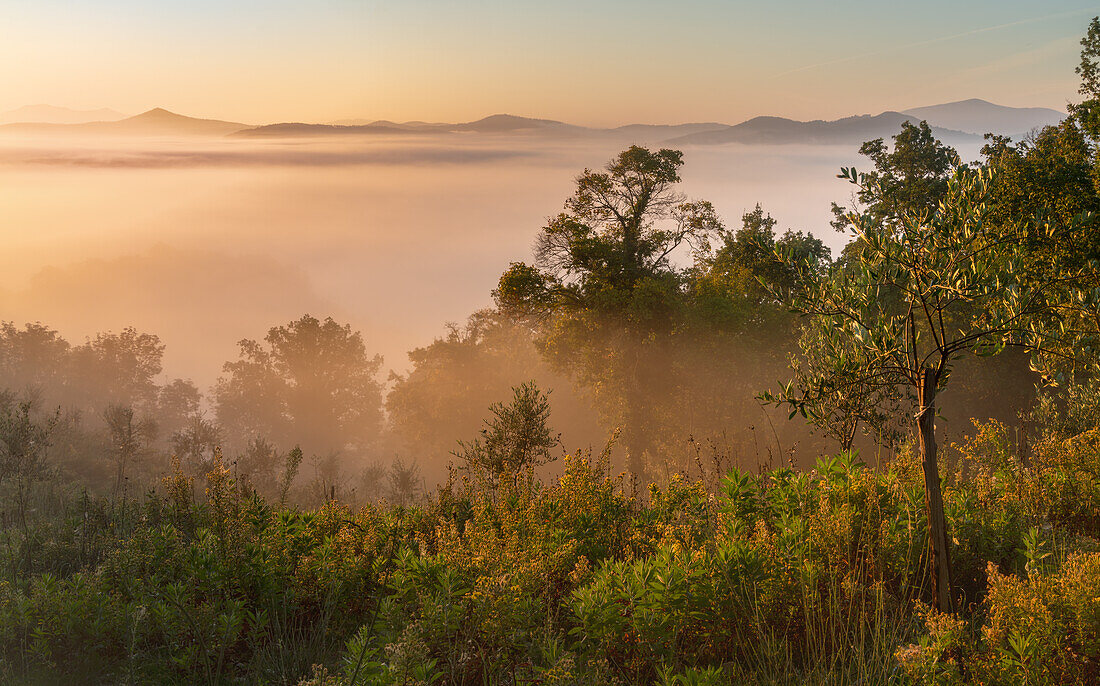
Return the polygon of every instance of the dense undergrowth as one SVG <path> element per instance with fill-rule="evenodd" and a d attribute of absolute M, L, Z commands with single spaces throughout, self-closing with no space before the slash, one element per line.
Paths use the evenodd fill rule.
<path fill-rule="evenodd" d="M 888 468 L 868 469 L 852 453 L 820 461 L 813 471 L 728 472 L 723 478 L 678 476 L 640 492 L 609 473 L 605 457 L 568 456 L 560 479 L 543 485 L 530 472 L 508 475 L 490 488 L 455 479 L 423 504 L 408 507 L 371 505 L 354 512 L 336 501 L 311 512 L 280 506 L 249 492 L 220 463 L 199 483 L 178 471 L 144 499 L 97 500 L 38 488 L 5 514 L 0 589 L 0 680 L 6 683 L 543 684 L 921 683 L 1090 684 L 1100 675 L 1100 431 L 1049 438 L 1021 451 L 1002 424 L 981 423 L 958 453 L 946 490 L 960 615 L 942 615 L 928 608 L 924 497 L 919 465 L 903 453 Z"/>

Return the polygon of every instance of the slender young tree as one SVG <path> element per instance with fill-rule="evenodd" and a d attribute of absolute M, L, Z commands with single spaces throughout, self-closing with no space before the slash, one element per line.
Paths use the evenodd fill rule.
<path fill-rule="evenodd" d="M 459 448 L 453 454 L 463 460 L 469 468 L 486 477 L 492 487 L 498 486 L 505 474 L 514 478 L 520 471 L 546 463 L 552 459 L 551 449 L 560 444 L 560 437 L 553 434 L 548 424 L 550 412 L 549 397 L 532 381 L 513 388 L 513 398 L 507 406 L 498 401 L 489 407 L 494 418 L 485 421 L 485 427 L 473 441 L 459 441 Z"/>
<path fill-rule="evenodd" d="M 157 424 L 150 418 L 136 416 L 133 407 L 126 405 L 111 404 L 103 411 L 103 418 L 107 427 L 109 437 L 116 461 L 116 477 L 114 492 L 116 496 L 122 492 L 126 478 L 127 468 L 137 459 L 147 454 L 150 450 L 150 445 L 157 435 Z"/>
<path fill-rule="evenodd" d="M 915 425 L 924 476 L 933 589 L 938 607 L 945 612 L 953 609 L 948 528 L 944 514 L 934 426 L 937 396 L 945 389 L 954 362 L 966 355 L 992 356 L 1013 345 L 1038 353 L 1055 350 L 1067 334 L 1064 322 L 1066 290 L 1079 275 L 1044 281 L 1029 280 L 1025 266 L 1028 255 L 1023 239 L 1037 229 L 1020 223 L 1009 225 L 987 221 L 992 175 L 987 169 L 955 168 L 934 210 L 906 209 L 894 219 L 877 212 L 849 213 L 844 217 L 853 234 L 853 259 L 834 266 L 828 273 L 814 279 L 812 267 L 790 251 L 777 256 L 808 275 L 793 292 L 792 306 L 810 319 L 812 335 L 802 339 L 806 363 L 796 380 L 770 399 L 818 420 L 835 421 L 836 398 L 915 398 Z M 840 176 L 859 186 L 860 193 L 877 193 L 878 178 L 844 168 Z M 1074 225 L 1046 225 L 1041 228 L 1051 242 L 1074 231 Z"/>

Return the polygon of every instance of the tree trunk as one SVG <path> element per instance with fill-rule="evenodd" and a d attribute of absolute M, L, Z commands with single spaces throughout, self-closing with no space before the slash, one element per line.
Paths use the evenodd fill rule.
<path fill-rule="evenodd" d="M 644 485 L 644 456 L 646 442 L 637 409 L 632 401 L 627 420 L 626 431 L 626 444 L 628 463 L 628 471 L 637 481 L 638 485 Z"/>
<path fill-rule="evenodd" d="M 931 557 L 932 586 L 938 611 L 954 613 L 952 594 L 949 544 L 937 458 L 937 449 L 934 432 L 936 383 L 933 371 L 926 367 L 923 371 L 918 396 L 920 408 L 917 416 L 919 433 L 919 446 L 925 483 L 929 546 Z"/>
<path fill-rule="evenodd" d="M 624 427 L 628 470 L 638 485 L 644 486 L 644 454 L 647 441 L 643 414 L 645 388 L 642 381 L 642 369 L 644 365 L 640 340 L 641 336 L 631 331 L 620 344 L 624 347 L 626 370 L 625 406 Z"/>

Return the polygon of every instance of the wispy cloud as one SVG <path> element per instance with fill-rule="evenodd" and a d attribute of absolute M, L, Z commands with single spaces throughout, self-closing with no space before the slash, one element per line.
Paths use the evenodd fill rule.
<path fill-rule="evenodd" d="M 964 83 L 975 77 L 985 77 L 1002 72 L 1014 74 L 1031 65 L 1055 58 L 1060 58 L 1066 54 L 1075 52 L 1079 42 L 1074 36 L 1058 38 L 1035 47 L 982 64 L 974 65 L 958 71 L 947 81 L 953 83 Z M 1059 83 L 1052 87 L 1045 89 L 1045 92 L 1065 92 L 1064 84 Z M 1071 83 L 1076 83 L 1071 73 L 1066 75 L 1065 80 Z"/>
<path fill-rule="evenodd" d="M 1089 8 L 1051 14 L 985 27 L 974 29 L 959 33 L 903 44 L 886 49 L 848 56 L 795 68 L 774 74 L 771 78 L 777 78 L 824 67 L 858 61 L 911 49 L 947 42 L 1024 25 L 1084 14 L 1097 12 L 1096 8 Z"/>

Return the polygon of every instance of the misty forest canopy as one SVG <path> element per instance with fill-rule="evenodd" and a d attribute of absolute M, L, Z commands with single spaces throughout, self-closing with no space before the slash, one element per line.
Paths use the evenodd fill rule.
<path fill-rule="evenodd" d="M 606 421 L 624 430 L 630 469 L 640 477 L 644 471 L 644 456 L 657 439 L 650 431 L 670 409 L 657 406 L 661 395 L 675 396 L 680 385 L 675 364 L 676 349 L 719 329 L 747 333 L 754 318 L 780 304 L 756 288 L 755 277 L 769 276 L 780 282 L 795 278 L 766 253 L 775 244 L 774 221 L 759 208 L 744 216 L 744 228 L 735 234 L 727 231 L 708 201 L 689 201 L 676 190 L 683 153 L 666 149 L 654 152 L 635 146 L 618 155 L 602 172 L 585 171 L 577 180 L 575 194 L 565 203 L 565 212 L 553 217 L 537 238 L 535 264 L 514 263 L 502 276 L 494 297 L 501 312 L 530 322 L 539 346 L 555 366 L 578 377 L 593 393 Z M 796 246 L 818 260 L 827 260 L 828 250 L 814 238 L 788 232 L 777 244 Z M 686 252 L 691 261 L 685 266 L 676 266 L 677 251 Z"/>
<path fill-rule="evenodd" d="M 598 171 L 584 170 L 563 209 L 539 231 L 532 263 L 515 262 L 500 278 L 493 307 L 430 345 L 410 352 L 411 371 L 382 379 L 382 361 L 349 326 L 309 316 L 271 329 L 263 340 L 245 340 L 207 397 L 185 379 L 158 385 L 163 347 L 154 335 L 128 330 L 73 346 L 43 324 L 4 325 L 0 381 L 12 413 L 23 404 L 53 422 L 58 464 L 81 465 L 87 451 L 97 454 L 94 480 L 116 487 L 132 473 L 153 475 L 174 455 L 200 473 L 220 447 L 251 479 L 272 489 L 291 449 L 300 445 L 320 483 L 360 492 L 396 457 L 438 479 L 462 441 L 476 439 L 491 406 L 505 401 L 526 381 L 554 391 L 555 421 L 581 444 L 602 445 L 614 431 L 630 472 L 642 479 L 683 468 L 704 444 L 745 464 L 807 458 L 833 445 L 895 445 L 907 436 L 917 385 L 860 382 L 857 372 L 869 363 L 865 353 L 832 336 L 837 325 L 804 304 L 808 293 L 872 276 L 857 308 L 851 289 L 837 297 L 867 315 L 896 317 L 908 301 L 900 288 L 874 280 L 896 278 L 892 255 L 912 255 L 940 289 L 940 259 L 946 247 L 928 244 L 931 236 L 961 237 L 971 247 L 1009 240 L 1020 250 L 1012 259 L 986 250 L 979 269 L 994 291 L 1047 282 L 1046 303 L 1070 297 L 1097 251 L 1095 235 L 1080 218 L 1095 207 L 1093 138 L 1073 119 L 1017 143 L 992 136 L 979 161 L 966 164 L 925 125 L 904 124 L 890 145 L 876 139 L 860 149 L 874 167 L 861 175 L 844 172 L 856 185 L 855 208 L 834 207 L 837 229 L 853 228 L 853 239 L 834 261 L 821 241 L 808 233 L 777 230 L 777 221 L 758 205 L 728 229 L 709 202 L 679 193 L 682 152 L 630 147 Z M 957 377 L 937 408 L 961 432 L 963 420 L 976 414 L 1013 422 L 1035 395 L 1023 334 L 983 343 L 983 353 L 1007 348 L 1006 354 L 985 359 L 960 358 L 952 348 L 942 357 L 938 378 Z M 958 297 L 945 308 L 944 331 L 993 314 L 989 299 Z M 762 406 L 757 396 L 791 374 L 796 384 L 769 399 L 794 402 L 810 426 Z M 1044 366 L 1080 375 L 1081 360 L 1046 332 Z M 1067 332 L 1085 327 L 1084 315 L 1061 308 Z M 916 325 L 906 329 L 923 343 L 944 334 Z M 838 364 L 826 381 L 822 369 Z"/>
<path fill-rule="evenodd" d="M 224 375 L 215 388 L 214 399 L 219 423 L 235 435 L 266 438 L 283 445 L 301 441 L 317 452 L 331 452 L 346 448 L 361 450 L 377 438 L 381 427 L 382 385 L 378 378 L 382 363 L 381 356 L 368 354 L 361 335 L 329 318 L 323 321 L 307 315 L 287 325 L 272 328 L 262 343 L 252 340 L 240 341 L 240 360 L 224 364 Z"/>

